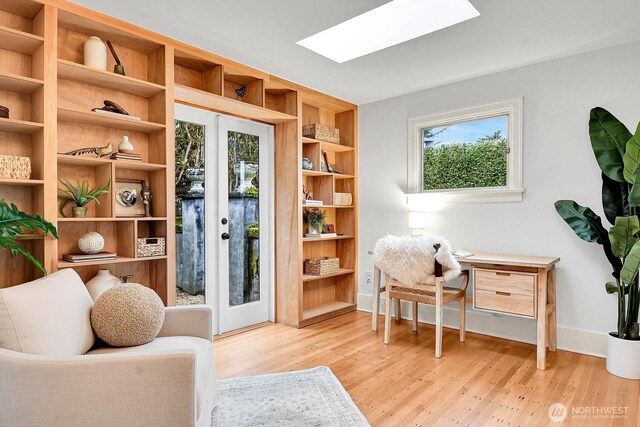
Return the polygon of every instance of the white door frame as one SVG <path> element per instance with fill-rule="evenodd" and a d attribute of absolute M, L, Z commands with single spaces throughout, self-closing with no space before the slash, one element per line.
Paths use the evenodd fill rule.
<path fill-rule="evenodd" d="M 259 201 L 260 207 L 259 219 L 260 223 L 260 254 L 268 254 L 266 258 L 261 255 L 259 268 L 261 279 L 260 301 L 248 303 L 232 307 L 228 306 L 228 248 L 229 240 L 224 241 L 218 240 L 223 244 L 216 246 L 223 251 L 218 254 L 219 263 L 218 274 L 219 281 L 218 290 L 219 301 L 218 305 L 219 313 L 218 332 L 225 332 L 265 321 L 274 320 L 274 216 L 274 169 L 273 165 L 274 153 L 274 127 L 263 124 L 228 116 L 218 115 L 218 217 L 216 222 L 219 230 L 218 237 L 229 230 L 229 224 L 223 225 L 221 219 L 228 216 L 228 184 L 227 179 L 228 131 L 260 136 L 259 177 L 261 188 L 268 182 L 267 195 L 261 192 Z M 245 324 L 240 316 L 245 318 L 254 316 L 254 320 Z M 223 317 L 225 313 L 230 314 L 235 311 L 235 315 Z M 262 306 L 264 297 L 267 298 L 266 306 Z M 262 208 L 264 204 L 268 205 L 266 209 Z M 266 270 L 266 277 L 261 277 Z"/>
<path fill-rule="evenodd" d="M 215 335 L 220 334 L 219 286 L 218 288 L 220 270 L 219 265 L 219 254 L 221 227 L 219 212 L 217 208 L 220 197 L 218 185 L 209 185 L 205 193 L 205 257 L 205 304 L 211 306 L 214 312 L 212 323 L 212 330 Z M 208 110 L 175 103 L 175 119 L 205 125 L 205 180 L 211 179 L 206 170 L 208 163 L 214 166 L 214 180 L 218 182 L 218 157 L 219 119 L 230 120 L 235 120 L 239 123 L 248 121 L 226 116 Z M 268 321 L 275 321 L 275 244 L 274 175 L 274 127 L 269 127 L 267 168 L 268 180 L 268 228 L 268 296 L 269 300 L 268 315 Z M 252 124 L 259 124 L 254 122 L 248 122 Z M 211 224 L 217 224 L 213 228 Z"/>

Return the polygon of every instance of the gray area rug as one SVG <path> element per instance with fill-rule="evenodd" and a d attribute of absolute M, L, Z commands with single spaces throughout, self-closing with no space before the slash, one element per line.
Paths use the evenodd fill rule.
<path fill-rule="evenodd" d="M 218 380 L 219 404 L 212 414 L 212 427 L 287 426 L 342 427 L 355 426 L 353 427 L 370 426 L 340 382 L 328 367 L 322 366 L 306 370 L 239 378 Z"/>

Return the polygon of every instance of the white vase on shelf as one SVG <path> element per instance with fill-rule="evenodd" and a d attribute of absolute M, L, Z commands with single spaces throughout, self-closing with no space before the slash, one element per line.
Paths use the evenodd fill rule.
<path fill-rule="evenodd" d="M 130 141 L 129 140 L 128 136 L 123 136 L 122 142 L 120 143 L 118 147 L 118 151 L 121 153 L 132 154 L 134 153 L 134 147 Z"/>
<path fill-rule="evenodd" d="M 99 37 L 91 36 L 84 44 L 84 65 L 102 70 L 107 70 L 107 47 Z"/>
<path fill-rule="evenodd" d="M 94 302 L 100 297 L 100 295 L 113 287 L 122 283 L 120 279 L 110 274 L 109 269 L 101 269 L 93 278 L 86 283 L 86 286 Z"/>

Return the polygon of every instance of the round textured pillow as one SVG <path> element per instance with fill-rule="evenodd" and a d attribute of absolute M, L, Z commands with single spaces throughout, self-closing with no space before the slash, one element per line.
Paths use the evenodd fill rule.
<path fill-rule="evenodd" d="M 103 293 L 96 302 L 91 312 L 91 324 L 97 336 L 106 343 L 114 347 L 125 347 L 141 345 L 152 341 L 159 333 L 164 321 L 165 311 L 164 305 L 159 297 L 154 291 L 139 284 L 127 283 L 112 288 Z"/>

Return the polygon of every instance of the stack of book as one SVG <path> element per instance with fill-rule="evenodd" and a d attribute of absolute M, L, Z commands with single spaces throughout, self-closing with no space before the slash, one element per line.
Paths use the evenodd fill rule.
<path fill-rule="evenodd" d="M 63 260 L 69 262 L 76 263 L 96 261 L 112 260 L 116 260 L 116 253 L 104 252 L 93 254 L 67 254 L 63 255 Z"/>
<path fill-rule="evenodd" d="M 303 204 L 309 206 L 323 206 L 323 201 L 321 200 L 312 200 L 308 199 L 310 200 L 304 200 Z"/>
<path fill-rule="evenodd" d="M 327 238 L 334 238 L 338 236 L 338 234 L 336 233 L 325 233 L 311 234 L 307 233 L 306 235 L 305 233 L 305 238 L 320 238 L 318 239 Z"/>
<path fill-rule="evenodd" d="M 125 153 L 115 152 L 117 153 L 112 153 L 110 157 L 113 160 L 121 160 L 138 161 L 142 161 L 142 157 L 141 154 L 130 153 L 132 154 Z"/>

